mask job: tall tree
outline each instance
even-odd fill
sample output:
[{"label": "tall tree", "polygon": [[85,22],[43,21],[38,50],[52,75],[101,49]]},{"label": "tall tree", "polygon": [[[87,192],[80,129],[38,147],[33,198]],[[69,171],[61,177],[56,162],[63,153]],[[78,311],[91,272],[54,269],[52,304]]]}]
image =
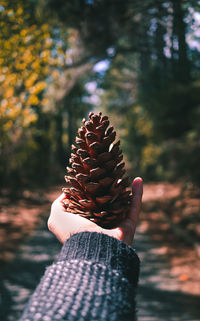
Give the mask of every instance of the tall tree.
[{"label": "tall tree", "polygon": [[172,58],[174,77],[175,80],[180,82],[181,83],[188,83],[190,80],[190,65],[188,57],[188,47],[186,43],[186,24],[184,20],[185,16],[186,16],[186,12],[183,6],[179,0],[172,0],[173,16],[173,22],[172,45]]}]

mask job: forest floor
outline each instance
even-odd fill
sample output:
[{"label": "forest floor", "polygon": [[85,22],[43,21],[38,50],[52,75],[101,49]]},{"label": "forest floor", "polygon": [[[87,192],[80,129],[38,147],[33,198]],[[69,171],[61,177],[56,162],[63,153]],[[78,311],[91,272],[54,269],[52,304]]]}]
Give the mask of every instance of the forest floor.
[{"label": "forest floor", "polygon": [[[144,188],[143,207],[135,238],[134,245],[139,255],[141,262],[140,284],[138,290],[138,321],[198,321],[200,313],[200,289],[199,250],[197,234],[199,230],[199,225],[196,220],[186,226],[191,231],[184,240],[184,226],[178,216],[188,217],[199,213],[200,207],[198,193],[184,192],[180,184],[154,183],[156,184],[146,184]],[[0,216],[0,321],[16,321],[20,316],[26,302],[36,286],[46,267],[56,258],[61,246],[54,236],[49,233],[46,226],[47,218],[49,214],[51,202],[58,196],[61,190],[60,186],[55,186],[45,192],[39,191],[35,192],[25,191],[20,199],[11,201],[9,197],[5,195],[0,198],[1,211]],[[181,223],[177,229],[176,221]],[[172,226],[170,222],[172,216],[173,220]]]}]

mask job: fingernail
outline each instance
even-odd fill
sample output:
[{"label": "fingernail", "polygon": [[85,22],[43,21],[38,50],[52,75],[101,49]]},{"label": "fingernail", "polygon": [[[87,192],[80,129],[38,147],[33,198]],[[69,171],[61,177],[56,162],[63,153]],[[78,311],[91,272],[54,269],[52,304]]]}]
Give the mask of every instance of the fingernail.
[{"label": "fingernail", "polygon": [[133,180],[132,187],[133,192],[138,192],[136,193],[142,194],[143,192],[143,179],[141,177],[137,177]]}]

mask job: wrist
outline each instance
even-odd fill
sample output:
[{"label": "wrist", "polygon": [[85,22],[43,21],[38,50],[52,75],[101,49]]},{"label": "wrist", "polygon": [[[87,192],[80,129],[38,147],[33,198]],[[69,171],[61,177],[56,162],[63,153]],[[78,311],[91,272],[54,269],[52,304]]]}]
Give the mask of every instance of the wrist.
[{"label": "wrist", "polygon": [[[136,285],[137,281],[136,275],[138,275],[139,265],[139,261],[138,257],[133,248],[120,241],[113,237],[106,235],[102,232],[101,233],[91,232],[87,231],[74,234],[66,241],[59,256],[58,261],[67,261],[76,260],[78,265],[79,261],[91,262],[101,264],[113,270],[119,271],[124,276],[129,278]],[[134,269],[137,273],[133,273]]]}]

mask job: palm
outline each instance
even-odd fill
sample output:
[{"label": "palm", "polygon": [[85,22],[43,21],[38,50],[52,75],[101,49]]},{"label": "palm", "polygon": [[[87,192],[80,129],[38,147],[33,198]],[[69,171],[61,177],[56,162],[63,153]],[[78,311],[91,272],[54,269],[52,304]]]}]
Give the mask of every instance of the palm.
[{"label": "palm", "polygon": [[61,201],[64,195],[63,194],[58,198],[57,198],[52,205],[50,217],[48,221],[48,226],[51,232],[63,243],[73,234],[85,231],[89,231],[94,232],[103,233],[116,238],[130,245],[132,245],[135,230],[138,219],[142,196],[142,179],[136,178],[133,182],[132,189],[133,187],[133,199],[131,209],[129,214],[127,218],[122,221],[119,226],[113,229],[107,229],[103,228],[92,222],[78,215],[70,213],[66,213],[63,208]]}]

